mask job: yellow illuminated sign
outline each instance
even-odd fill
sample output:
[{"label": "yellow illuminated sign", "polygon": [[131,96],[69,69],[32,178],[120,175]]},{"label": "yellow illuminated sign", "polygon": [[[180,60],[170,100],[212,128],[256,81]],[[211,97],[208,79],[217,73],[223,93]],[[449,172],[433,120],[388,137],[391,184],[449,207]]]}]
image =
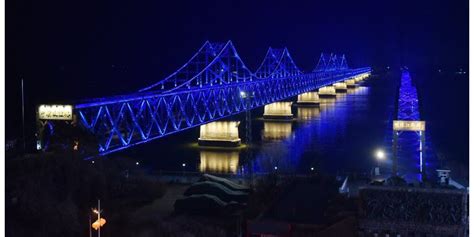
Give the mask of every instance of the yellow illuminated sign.
[{"label": "yellow illuminated sign", "polygon": [[71,105],[40,105],[38,108],[38,118],[41,120],[72,120],[73,106]]},{"label": "yellow illuminated sign", "polygon": [[425,121],[414,121],[398,120],[394,120],[393,123],[393,130],[396,131],[425,131]]}]

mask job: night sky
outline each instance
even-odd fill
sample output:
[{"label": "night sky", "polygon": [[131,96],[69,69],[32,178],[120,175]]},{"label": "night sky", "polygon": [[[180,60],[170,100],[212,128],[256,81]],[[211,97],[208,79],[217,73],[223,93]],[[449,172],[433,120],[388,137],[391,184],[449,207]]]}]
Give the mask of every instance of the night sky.
[{"label": "night sky", "polygon": [[133,92],[166,76],[182,65],[206,41],[233,41],[241,57],[250,69],[255,70],[263,58],[268,47],[287,47],[298,66],[305,71],[310,71],[314,67],[321,52],[345,53],[350,67],[373,66],[391,66],[395,68],[405,64],[414,70],[427,70],[467,68],[468,60],[468,1],[448,1],[444,0],[424,1],[231,1],[73,1],[56,0],[46,1],[6,0],[6,80],[7,138],[20,134],[20,77],[25,79],[28,122],[34,126],[34,105],[38,103],[95,97]]}]

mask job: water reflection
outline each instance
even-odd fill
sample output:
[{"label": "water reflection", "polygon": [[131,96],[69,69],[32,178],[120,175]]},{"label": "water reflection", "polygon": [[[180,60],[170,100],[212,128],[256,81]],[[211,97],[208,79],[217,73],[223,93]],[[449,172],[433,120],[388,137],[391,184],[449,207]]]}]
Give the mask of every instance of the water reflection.
[{"label": "water reflection", "polygon": [[320,103],[319,107],[321,111],[329,109],[334,107],[336,103],[336,98],[320,98]]},{"label": "water reflection", "polygon": [[217,173],[227,173],[236,174],[239,163],[239,151],[220,151],[200,150],[200,164],[199,168],[200,172]]},{"label": "water reflection", "polygon": [[264,123],[264,127],[262,136],[262,140],[266,141],[281,140],[282,140],[291,136],[292,130],[292,123],[290,122],[273,122],[265,121]]},{"label": "water reflection", "polygon": [[316,107],[298,107],[297,110],[297,117],[301,120],[305,121],[314,119],[320,116],[320,108]]}]

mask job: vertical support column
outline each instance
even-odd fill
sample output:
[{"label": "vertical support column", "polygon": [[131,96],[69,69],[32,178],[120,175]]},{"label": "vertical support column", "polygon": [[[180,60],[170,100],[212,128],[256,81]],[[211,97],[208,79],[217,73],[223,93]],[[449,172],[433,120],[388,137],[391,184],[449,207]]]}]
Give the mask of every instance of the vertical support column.
[{"label": "vertical support column", "polygon": [[393,131],[393,135],[392,150],[392,176],[397,176],[398,174],[398,159],[397,155],[398,151],[398,131]]},{"label": "vertical support column", "polygon": [[44,123],[39,119],[39,115],[38,108],[36,110],[36,150],[38,150],[38,151],[43,149],[43,141]]},{"label": "vertical support column", "polygon": [[426,176],[425,169],[425,163],[426,163],[424,158],[425,150],[425,131],[420,131],[420,171],[422,175],[423,181],[425,178],[425,174]]}]

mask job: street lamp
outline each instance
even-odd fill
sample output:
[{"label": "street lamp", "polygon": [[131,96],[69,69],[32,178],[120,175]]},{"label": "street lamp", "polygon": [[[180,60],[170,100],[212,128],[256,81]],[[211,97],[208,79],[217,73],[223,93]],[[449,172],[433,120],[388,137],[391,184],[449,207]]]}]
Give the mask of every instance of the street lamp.
[{"label": "street lamp", "polygon": [[182,163],[182,167],[183,177],[185,176],[185,171],[186,163]]},{"label": "street lamp", "polygon": [[93,223],[91,223],[91,218],[89,215],[89,235],[92,236],[92,232],[90,228],[92,227],[98,231],[98,237],[100,237],[100,230],[103,225],[105,225],[106,221],[104,218],[101,218],[102,209],[100,209],[100,198],[98,201],[98,207],[93,209],[92,208],[92,212],[96,214],[98,216],[96,221]]},{"label": "street lamp", "polygon": [[377,161],[377,167],[376,165],[374,172],[375,170],[375,176],[380,175],[380,167],[379,169],[380,163],[381,161],[385,160],[386,156],[383,150],[379,149],[375,151],[375,157]]}]

